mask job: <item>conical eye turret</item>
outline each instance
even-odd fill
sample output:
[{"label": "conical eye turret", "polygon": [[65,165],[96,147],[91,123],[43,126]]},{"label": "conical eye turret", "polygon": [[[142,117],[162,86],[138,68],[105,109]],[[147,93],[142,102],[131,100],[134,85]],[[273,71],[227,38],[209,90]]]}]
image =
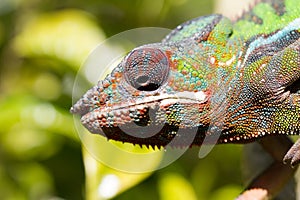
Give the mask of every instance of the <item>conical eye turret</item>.
[{"label": "conical eye turret", "polygon": [[131,86],[140,91],[154,91],[161,87],[167,79],[169,72],[169,64],[168,59],[164,53],[159,49],[143,47],[143,48],[136,49],[131,52],[124,61],[124,75],[125,79]]}]

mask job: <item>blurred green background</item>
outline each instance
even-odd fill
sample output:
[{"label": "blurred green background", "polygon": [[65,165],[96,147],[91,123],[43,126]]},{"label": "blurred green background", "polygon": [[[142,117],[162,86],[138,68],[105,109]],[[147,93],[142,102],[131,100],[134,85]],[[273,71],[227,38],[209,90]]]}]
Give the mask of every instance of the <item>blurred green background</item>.
[{"label": "blurred green background", "polygon": [[[74,126],[73,116],[69,112],[72,102],[72,88],[77,72],[91,50],[97,46],[103,40],[123,31],[139,27],[162,27],[172,29],[182,22],[201,15],[213,13],[214,2],[210,0],[131,0],[127,1],[117,0],[68,0],[64,1],[52,0],[0,0],[0,139],[0,199],[10,199],[14,200],[33,199],[100,199],[111,198],[117,200],[134,199],[160,199],[164,200],[199,199],[233,199],[242,189],[240,165],[241,145],[228,145],[215,147],[211,153],[203,159],[198,159],[198,148],[191,149],[178,160],[169,166],[150,174],[131,174],[119,172],[109,168],[94,160],[85,150],[82,146]],[[103,184],[107,184],[104,190],[109,190],[109,186],[115,183],[106,177],[117,177],[120,181],[117,190],[105,196],[103,192]]]}]

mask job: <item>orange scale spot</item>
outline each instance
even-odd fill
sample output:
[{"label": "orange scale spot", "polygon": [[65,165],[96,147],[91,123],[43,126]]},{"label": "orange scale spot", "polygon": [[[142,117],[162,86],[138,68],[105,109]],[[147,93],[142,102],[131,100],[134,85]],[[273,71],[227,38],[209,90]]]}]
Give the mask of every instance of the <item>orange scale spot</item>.
[{"label": "orange scale spot", "polygon": [[111,107],[112,105],[113,104],[108,102],[107,105],[107,107]]},{"label": "orange scale spot", "polygon": [[185,92],[188,88],[185,84],[182,88]]},{"label": "orange scale spot", "polygon": [[188,73],[188,71],[184,69],[180,72],[184,75],[187,75]]},{"label": "orange scale spot", "polygon": [[178,61],[176,60],[172,61],[174,62],[170,62],[170,66],[172,70],[173,69],[176,70],[178,65]]},{"label": "orange scale spot", "polygon": [[126,116],[122,114],[120,117],[122,120],[125,120],[127,116]]},{"label": "orange scale spot", "polygon": [[118,71],[115,75],[115,77],[120,78],[122,77],[122,74],[119,72]]},{"label": "orange scale spot", "polygon": [[110,85],[110,83],[106,81],[103,82],[103,87],[106,88]]},{"label": "orange scale spot", "polygon": [[118,126],[118,123],[114,122],[113,121],[113,126],[116,127]]},{"label": "orange scale spot", "polygon": [[192,74],[193,77],[197,77],[198,76],[198,72],[197,71],[193,71]]},{"label": "orange scale spot", "polygon": [[199,79],[196,83],[197,86],[201,86],[202,84],[202,83]]},{"label": "orange scale spot", "polygon": [[171,86],[174,82],[174,78],[170,78],[169,83]]},{"label": "orange scale spot", "polygon": [[140,94],[140,92],[139,91],[135,91],[133,94],[133,96],[139,96]]},{"label": "orange scale spot", "polygon": [[166,52],[165,52],[168,58],[171,58],[172,54],[172,52],[167,50]]},{"label": "orange scale spot", "polygon": [[112,85],[112,89],[116,89],[117,88],[117,84],[113,83]]},{"label": "orange scale spot", "polygon": [[207,77],[208,80],[211,80],[213,76],[212,74],[208,74]]}]

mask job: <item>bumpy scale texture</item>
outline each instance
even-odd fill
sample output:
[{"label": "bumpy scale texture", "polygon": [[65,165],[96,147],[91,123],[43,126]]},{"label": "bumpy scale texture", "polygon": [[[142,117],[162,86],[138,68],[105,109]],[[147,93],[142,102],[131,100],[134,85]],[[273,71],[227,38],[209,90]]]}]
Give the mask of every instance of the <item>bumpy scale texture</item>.
[{"label": "bumpy scale texture", "polygon": [[[150,44],[133,49],[105,79],[100,81],[92,88],[71,108],[71,112],[80,115],[83,124],[91,133],[98,133],[110,139],[136,144],[159,147],[168,145],[175,137],[180,138],[174,146],[201,145],[204,141],[209,142],[217,136],[218,143],[246,143],[268,135],[291,134],[299,134],[300,124],[300,0],[263,0],[258,3],[234,22],[221,15],[213,15],[196,18],[180,25],[168,35],[160,43]],[[192,143],[188,143],[186,139],[191,133],[195,133]]]}]

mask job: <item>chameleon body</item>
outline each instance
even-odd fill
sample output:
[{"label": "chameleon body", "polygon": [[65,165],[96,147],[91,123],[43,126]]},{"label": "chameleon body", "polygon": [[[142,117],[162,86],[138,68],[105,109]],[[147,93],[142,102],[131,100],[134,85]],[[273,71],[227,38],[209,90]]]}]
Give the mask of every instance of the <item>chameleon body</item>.
[{"label": "chameleon body", "polygon": [[[71,108],[71,112],[80,115],[83,124],[90,132],[102,134],[109,139],[136,144],[159,147],[168,145],[175,137],[178,141],[172,146],[197,146],[202,145],[203,141],[209,143],[216,139],[217,143],[248,143],[270,135],[291,135],[300,133],[300,0],[263,0],[258,2],[234,22],[219,14],[196,18],[180,25],[168,35],[159,43],[145,45],[133,49],[106,78],[93,87]],[[185,138],[192,137],[191,143]]]}]

